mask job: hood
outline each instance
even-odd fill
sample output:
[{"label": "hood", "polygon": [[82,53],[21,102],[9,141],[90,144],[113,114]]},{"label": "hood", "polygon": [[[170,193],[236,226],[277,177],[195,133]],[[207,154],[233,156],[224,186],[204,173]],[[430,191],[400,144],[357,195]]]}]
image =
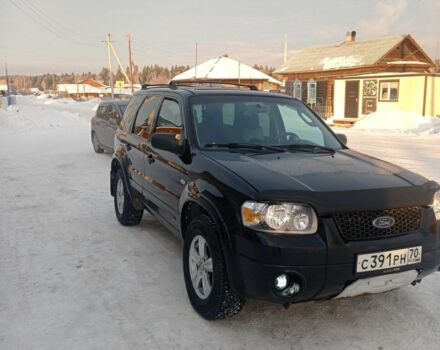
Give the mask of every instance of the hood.
[{"label": "hood", "polygon": [[301,200],[320,207],[325,211],[337,208],[344,210],[358,202],[361,207],[372,209],[428,204],[430,203],[437,184],[421,176],[387,162],[350,150],[341,150],[331,154],[325,153],[291,152],[262,154],[221,151],[206,152],[206,155],[213,159],[239,176],[257,190],[257,197],[262,200]]}]

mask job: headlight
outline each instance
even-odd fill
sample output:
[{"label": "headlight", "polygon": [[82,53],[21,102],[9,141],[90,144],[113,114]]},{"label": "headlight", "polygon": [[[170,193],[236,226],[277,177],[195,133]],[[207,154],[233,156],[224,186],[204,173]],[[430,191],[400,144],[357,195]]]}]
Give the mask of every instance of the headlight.
[{"label": "headlight", "polygon": [[292,203],[280,203],[276,204],[262,203],[251,201],[246,201],[242,206],[242,221],[244,226],[263,231],[277,233],[300,234],[312,234],[316,232],[318,224],[316,215],[313,209],[308,205]]},{"label": "headlight", "polygon": [[432,206],[436,217],[436,219],[440,221],[440,190],[438,190],[434,195],[433,204]]}]

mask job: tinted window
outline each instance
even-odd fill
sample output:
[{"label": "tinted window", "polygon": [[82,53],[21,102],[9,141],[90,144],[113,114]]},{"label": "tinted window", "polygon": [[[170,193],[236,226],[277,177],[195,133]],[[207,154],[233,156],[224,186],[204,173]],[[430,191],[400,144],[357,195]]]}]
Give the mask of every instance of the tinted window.
[{"label": "tinted window", "polygon": [[107,114],[107,118],[110,120],[117,120],[118,118],[118,113],[115,106],[113,104],[109,104],[111,105],[108,105]]},{"label": "tinted window", "polygon": [[136,95],[131,98],[129,103],[123,115],[123,124],[128,130],[130,129],[135,116],[138,109],[140,105],[145,97],[144,95]]},{"label": "tinted window", "polygon": [[98,109],[98,113],[97,114],[98,118],[103,119],[105,119],[105,114],[107,107],[107,105],[100,105]]},{"label": "tinted window", "polygon": [[156,113],[159,100],[158,96],[148,96],[144,101],[137,114],[137,115],[133,131],[136,135],[146,138],[148,138],[151,131],[151,127]]},{"label": "tinted window", "polygon": [[175,100],[165,99],[161,107],[156,127],[181,127],[182,121],[179,104]]}]

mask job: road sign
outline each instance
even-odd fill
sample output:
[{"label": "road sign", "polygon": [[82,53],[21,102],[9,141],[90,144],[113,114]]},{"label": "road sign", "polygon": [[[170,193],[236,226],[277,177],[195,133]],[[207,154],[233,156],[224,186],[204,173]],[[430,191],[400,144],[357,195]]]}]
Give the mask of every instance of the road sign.
[{"label": "road sign", "polygon": [[115,84],[115,88],[120,89],[118,90],[123,90],[125,85],[124,82],[125,81],[116,81]]}]

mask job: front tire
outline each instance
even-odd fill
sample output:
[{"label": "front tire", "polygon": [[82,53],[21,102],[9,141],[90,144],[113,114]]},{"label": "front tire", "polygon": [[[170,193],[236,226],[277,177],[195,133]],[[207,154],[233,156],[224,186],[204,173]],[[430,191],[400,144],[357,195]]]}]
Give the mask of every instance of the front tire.
[{"label": "front tire", "polygon": [[246,300],[232,291],[230,287],[226,269],[222,247],[218,235],[218,229],[216,224],[206,215],[201,215],[191,221],[186,231],[183,250],[183,265],[185,282],[188,296],[193,307],[202,317],[208,320],[220,319],[233,316],[240,312]]},{"label": "front tire", "polygon": [[92,132],[91,137],[93,147],[95,152],[98,153],[103,153],[104,151],[105,150],[101,148],[100,144],[95,132]]},{"label": "front tire", "polygon": [[118,220],[122,225],[127,226],[137,225],[141,221],[143,214],[143,209],[136,209],[133,204],[130,196],[126,187],[123,177],[122,170],[118,169],[116,173],[114,185],[114,199],[115,213]]}]

